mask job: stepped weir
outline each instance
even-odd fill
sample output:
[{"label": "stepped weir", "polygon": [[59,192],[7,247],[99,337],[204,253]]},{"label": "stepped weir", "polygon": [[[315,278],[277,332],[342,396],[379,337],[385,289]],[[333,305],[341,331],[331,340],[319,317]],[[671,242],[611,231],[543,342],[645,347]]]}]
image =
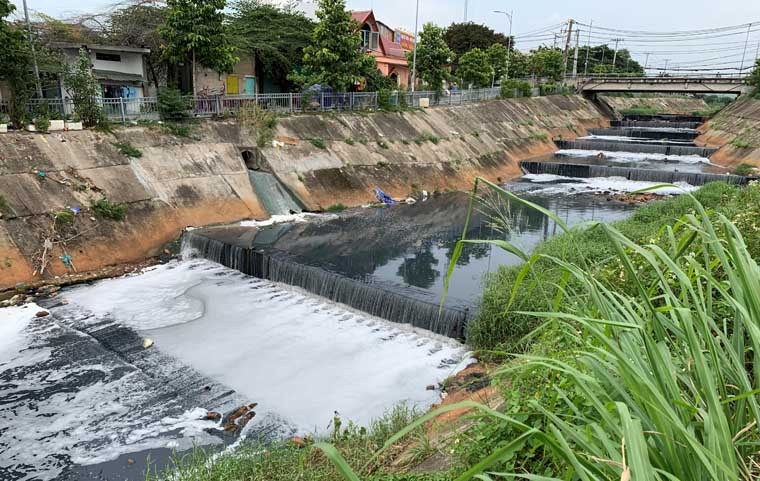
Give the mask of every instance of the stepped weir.
[{"label": "stepped weir", "polygon": [[466,325],[472,311],[471,306],[461,303],[454,305],[449,304],[440,309],[439,299],[425,291],[384,282],[372,278],[356,279],[332,272],[323,268],[307,265],[282,252],[257,249],[210,237],[201,230],[186,232],[182,238],[183,249],[190,248],[196,251],[199,256],[251,276],[302,288],[311,293],[393,322],[407,324],[455,339],[464,340]]},{"label": "stepped weir", "polygon": [[675,128],[696,129],[703,123],[699,121],[683,121],[679,122],[675,121],[660,121],[654,120],[647,121],[625,120],[610,120],[610,126],[614,128]]},{"label": "stepped weir", "polygon": [[621,177],[634,181],[644,181],[662,183],[671,183],[684,182],[696,186],[700,186],[710,182],[719,181],[737,185],[747,184],[748,179],[742,176],[707,173],[686,172],[659,170],[595,165],[549,162],[527,161],[521,161],[520,166],[526,173],[535,174],[549,174],[567,177],[580,178],[605,177]]},{"label": "stepped weir", "polygon": [[619,142],[588,139],[590,140],[574,140],[570,141],[560,140],[554,140],[559,149],[574,150],[606,151],[611,152],[628,152],[632,151],[631,146],[635,145],[635,151],[643,153],[687,156],[691,155],[703,157],[708,157],[715,153],[718,149],[690,146],[668,145],[660,145],[642,142]]},{"label": "stepped weir", "polygon": [[661,140],[666,139],[671,141],[675,140],[680,141],[692,141],[697,138],[699,134],[696,130],[690,131],[679,131],[672,129],[667,129],[663,128],[663,130],[635,128],[636,127],[623,127],[619,128],[602,129],[592,128],[587,130],[590,135],[602,135],[609,136],[628,137],[642,139]]}]

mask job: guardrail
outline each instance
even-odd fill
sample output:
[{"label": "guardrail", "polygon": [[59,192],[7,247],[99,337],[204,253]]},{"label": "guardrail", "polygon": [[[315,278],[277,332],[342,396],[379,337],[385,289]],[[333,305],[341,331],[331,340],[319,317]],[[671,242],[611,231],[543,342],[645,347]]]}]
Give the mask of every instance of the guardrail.
[{"label": "guardrail", "polygon": [[[324,93],[283,93],[248,95],[223,95],[203,97],[193,97],[189,99],[191,106],[189,113],[192,117],[203,118],[226,116],[233,116],[244,106],[253,104],[264,110],[285,114],[289,113],[376,110],[381,107],[378,92]],[[422,99],[426,99],[429,106],[448,106],[496,99],[500,97],[500,88],[493,88],[437,92],[429,91],[407,92],[394,92],[389,99],[390,105],[397,106],[419,107],[425,103]],[[111,120],[124,122],[136,120],[155,120],[159,119],[158,100],[155,96],[140,98],[102,98],[99,102],[106,116]],[[33,99],[27,107],[32,116],[42,108],[63,118],[74,117],[76,112],[72,99]],[[7,101],[0,101],[0,114],[9,114],[9,107]],[[519,91],[514,91],[514,97],[523,96]]]}]

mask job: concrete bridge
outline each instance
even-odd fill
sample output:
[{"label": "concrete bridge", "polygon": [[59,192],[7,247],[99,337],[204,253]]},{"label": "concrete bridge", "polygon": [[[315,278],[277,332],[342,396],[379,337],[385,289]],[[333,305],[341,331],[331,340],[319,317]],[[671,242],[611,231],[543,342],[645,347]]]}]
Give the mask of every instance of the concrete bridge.
[{"label": "concrete bridge", "polygon": [[593,77],[578,79],[577,88],[585,97],[592,97],[597,94],[612,93],[659,93],[700,94],[735,94],[740,95],[748,92],[752,89],[745,82],[745,77],[730,76],[722,77],[669,77]]}]

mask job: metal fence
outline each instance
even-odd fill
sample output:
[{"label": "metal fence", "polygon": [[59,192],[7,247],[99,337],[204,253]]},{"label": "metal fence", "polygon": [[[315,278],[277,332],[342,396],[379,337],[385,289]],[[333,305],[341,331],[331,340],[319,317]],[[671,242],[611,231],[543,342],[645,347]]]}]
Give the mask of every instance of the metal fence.
[{"label": "metal fence", "polygon": [[[282,93],[251,95],[225,95],[190,98],[190,115],[199,118],[234,116],[244,105],[256,105],[261,109],[283,114],[289,113],[374,110],[385,107],[386,100],[389,105],[400,107],[419,107],[425,104],[432,106],[447,106],[498,99],[500,95],[500,88],[495,88],[437,92],[427,91],[393,93],[388,100],[380,99],[378,92],[326,93]],[[105,115],[111,120],[125,122],[135,120],[155,120],[159,119],[158,100],[155,96],[140,98],[105,98],[99,100]],[[34,99],[28,106],[29,112],[33,115],[43,109],[61,118],[70,118],[76,116],[75,108],[71,99]],[[0,101],[0,114],[8,114],[8,101]],[[519,91],[515,91],[514,97],[522,96]],[[535,88],[534,95],[538,94]]]}]

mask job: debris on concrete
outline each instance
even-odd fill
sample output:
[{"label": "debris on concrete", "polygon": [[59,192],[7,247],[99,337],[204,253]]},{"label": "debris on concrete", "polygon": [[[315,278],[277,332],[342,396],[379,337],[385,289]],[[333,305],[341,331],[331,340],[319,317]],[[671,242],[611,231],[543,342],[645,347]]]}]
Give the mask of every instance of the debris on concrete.
[{"label": "debris on concrete", "polygon": [[152,347],[154,345],[154,341],[151,339],[146,338],[146,339],[143,340],[143,347],[144,349],[148,349]]}]

